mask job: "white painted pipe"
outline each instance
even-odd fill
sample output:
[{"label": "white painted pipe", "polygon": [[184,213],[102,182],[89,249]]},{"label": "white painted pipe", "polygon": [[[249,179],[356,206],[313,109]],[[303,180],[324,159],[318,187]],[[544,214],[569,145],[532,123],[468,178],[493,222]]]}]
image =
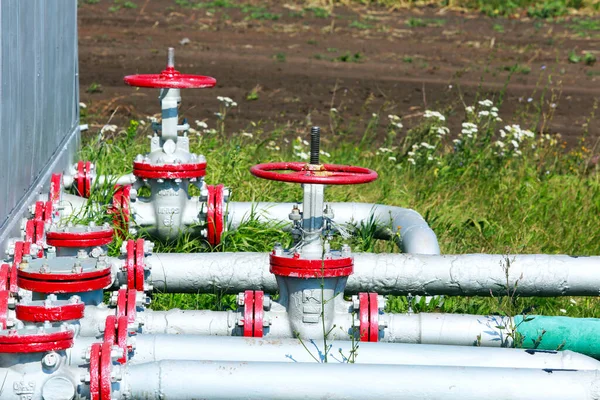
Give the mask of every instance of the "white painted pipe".
[{"label": "white painted pipe", "polygon": [[[356,253],[354,257],[354,274],[348,278],[346,293],[373,292],[384,294],[405,295],[409,293],[420,295],[440,295],[489,296],[491,292],[497,295],[507,295],[507,286],[521,296],[597,296],[600,288],[600,257],[575,257],[563,255],[490,255],[482,254],[446,255],[382,254]],[[179,254],[157,253],[148,257],[147,261],[152,267],[150,279],[156,290],[164,292],[209,293],[236,293],[249,289],[262,290],[273,293],[277,290],[275,277],[269,271],[269,253],[213,253]],[[507,276],[505,268],[507,259],[511,261]]]},{"label": "white painted pipe", "polygon": [[[374,223],[380,227],[375,232],[377,238],[385,239],[398,238],[400,247],[404,253],[421,254],[441,254],[436,235],[419,213],[413,210],[394,206],[364,203],[329,203],[335,215],[333,219],[337,225],[345,227],[355,225]],[[227,218],[229,229],[235,229],[245,221],[253,218],[261,222],[269,223],[273,222],[287,224],[291,229],[291,224],[288,217],[295,203],[239,202],[228,202],[227,207]]]},{"label": "white painted pipe", "polygon": [[[536,368],[594,370],[600,369],[600,362],[590,357],[570,351],[541,351],[517,349],[481,348],[474,347],[357,342],[345,341],[329,341],[328,362],[346,362],[354,350],[353,362],[363,364],[381,364],[512,368]],[[276,339],[181,335],[137,335],[136,340],[136,350],[128,364],[133,365],[165,360],[197,360],[263,362],[302,362],[313,363],[323,359],[324,349],[322,341],[300,341],[296,339]],[[79,353],[74,350],[73,354]]]},{"label": "white painted pipe", "polygon": [[600,396],[599,371],[577,371],[526,369],[452,367],[442,366],[414,366],[347,364],[272,363],[189,361],[162,361],[144,364],[128,367],[118,393],[113,393],[113,398],[143,398],[149,400],[169,398],[181,400],[196,399],[200,396],[204,399],[268,399],[277,400],[326,398],[331,399],[428,400],[493,400],[497,399],[526,400],[577,400],[596,399]]}]

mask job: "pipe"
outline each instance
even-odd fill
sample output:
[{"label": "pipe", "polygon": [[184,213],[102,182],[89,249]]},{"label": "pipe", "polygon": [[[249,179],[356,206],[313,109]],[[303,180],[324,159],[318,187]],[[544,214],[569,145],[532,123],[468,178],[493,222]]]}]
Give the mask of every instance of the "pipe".
[{"label": "pipe", "polygon": [[[381,254],[355,253],[354,258],[354,274],[348,278],[345,294],[364,292],[375,292],[386,295],[449,295],[472,296],[506,295],[508,286],[518,296],[597,296],[600,288],[600,274],[597,273],[600,257],[577,257],[562,255],[489,255],[482,254],[448,255]],[[156,290],[161,292],[194,293],[236,293],[249,289],[261,290],[271,293],[278,291],[275,276],[269,273],[269,253],[208,253],[186,254],[155,253],[145,260],[152,266],[150,279]],[[510,266],[507,273],[505,267],[508,258]],[[114,287],[125,284],[119,280]]]},{"label": "pipe", "polygon": [[[328,203],[335,213],[334,222],[339,226],[357,225],[374,223],[379,226],[375,233],[375,237],[379,239],[395,239],[403,253],[420,254],[440,254],[439,246],[436,235],[419,213],[413,210],[394,206],[364,203]],[[254,218],[263,223],[280,223],[289,224],[288,215],[296,203],[240,202],[228,202],[227,207],[227,216],[229,229],[235,229],[250,218]]]},{"label": "pipe", "polygon": [[[513,349],[484,348],[453,346],[378,343],[341,341],[329,341],[328,361],[333,363],[346,362],[351,356],[354,363],[369,364],[424,365],[478,367],[598,370],[600,366],[600,362],[584,355],[569,351],[554,352]],[[315,359],[322,360],[324,350],[322,342],[308,341],[301,342],[296,339],[243,338],[189,335],[137,335],[135,355],[130,359],[129,364],[133,365],[165,360],[197,360],[260,362],[299,362],[314,363]],[[83,353],[74,349],[73,355]],[[352,356],[354,349],[356,354]]]},{"label": "pipe", "polygon": [[425,399],[448,400],[474,400],[489,399],[534,400],[597,399],[600,394],[598,371],[569,371],[561,370],[411,366],[349,364],[266,363],[191,361],[163,361],[133,366],[127,369],[118,394],[114,393],[113,398],[125,398],[125,394],[130,394],[127,398],[195,400],[199,395],[204,399],[329,399],[366,399],[421,400]]}]

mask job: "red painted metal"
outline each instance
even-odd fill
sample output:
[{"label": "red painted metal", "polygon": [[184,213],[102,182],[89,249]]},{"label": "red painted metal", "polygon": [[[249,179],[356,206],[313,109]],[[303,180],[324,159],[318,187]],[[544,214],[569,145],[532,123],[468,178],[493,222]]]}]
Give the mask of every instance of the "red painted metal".
[{"label": "red painted metal", "polygon": [[129,289],[127,293],[126,316],[127,314],[128,323],[134,323],[136,318],[136,295],[137,293],[135,289]]},{"label": "red painted metal", "polygon": [[0,290],[0,329],[6,329],[7,325],[8,315],[8,301],[10,296],[10,292],[7,290]]},{"label": "red painted metal", "polygon": [[15,247],[13,259],[13,263],[11,267],[9,281],[9,291],[12,293],[18,293],[17,276],[18,267],[22,260],[23,255],[25,251],[30,249],[30,242],[16,242]]},{"label": "red painted metal", "polygon": [[35,221],[32,219],[28,220],[27,219],[25,230],[25,241],[31,243],[33,243],[35,236]]},{"label": "red painted metal", "polygon": [[124,82],[131,86],[153,88],[177,88],[181,89],[186,88],[210,88],[216,86],[216,80],[211,77],[198,75],[182,74],[173,67],[168,67],[159,74],[152,74],[130,75],[124,77]]},{"label": "red painted metal", "polygon": [[264,311],[263,307],[264,307],[264,291],[254,291],[254,324],[253,337],[263,337],[263,329]]},{"label": "red painted metal", "polygon": [[127,289],[131,289],[135,288],[135,240],[128,240],[126,248],[127,250],[125,265],[127,274]]},{"label": "red painted metal", "polygon": [[378,297],[377,293],[368,293],[369,301],[369,342],[378,342],[379,338],[379,312],[378,301],[377,297]]},{"label": "red painted metal", "polygon": [[39,201],[35,203],[34,221],[40,221],[44,220],[44,206],[45,208],[44,202],[40,201]]},{"label": "red painted metal", "polygon": [[100,359],[101,343],[93,343],[91,347],[90,358],[90,364],[89,368],[90,372],[90,400],[100,400]]},{"label": "red painted metal", "polygon": [[208,194],[206,203],[207,207],[206,217],[207,221],[207,240],[211,245],[215,246],[215,232],[216,228],[215,219],[215,187],[212,185],[207,185],[207,190]]},{"label": "red painted metal", "polygon": [[67,303],[58,305],[44,306],[43,301],[31,302],[39,304],[18,304],[15,306],[16,316],[19,320],[38,323],[47,321],[52,322],[75,320],[81,319],[84,315],[85,305],[83,302],[71,303]]},{"label": "red painted metal", "polygon": [[134,266],[135,274],[135,289],[138,291],[144,291],[144,269],[145,265],[144,248],[144,239],[137,239],[135,249],[135,268]]},{"label": "red painted metal", "polygon": [[53,205],[54,204],[50,201],[46,201],[48,202],[45,202],[44,219],[45,222],[51,222],[52,220],[54,210]]},{"label": "red painted metal", "polygon": [[78,273],[65,272],[61,273],[50,273],[28,272],[24,270],[17,270],[17,274],[18,286],[24,289],[36,292],[45,293],[72,293],[85,292],[103,289],[112,283],[111,272],[110,266],[104,269],[89,271]]},{"label": "red painted metal", "polygon": [[[325,184],[332,185],[361,184],[371,182],[377,179],[378,175],[375,171],[362,167],[344,165],[326,164],[315,166],[301,162],[276,162],[272,163],[259,164],[251,167],[250,171],[254,176],[265,179],[286,182],[308,184]],[[273,172],[275,171],[292,171],[291,173]]]},{"label": "red painted metal", "polygon": [[254,329],[254,290],[246,290],[244,293],[244,319],[243,332],[245,337],[253,337]]},{"label": "red painted metal", "polygon": [[36,220],[35,223],[35,231],[34,240],[36,245],[37,245],[38,250],[37,257],[41,259],[44,255],[44,238],[45,222],[42,220]]},{"label": "red painted metal", "polygon": [[271,253],[270,258],[270,272],[277,275],[281,276],[303,278],[322,278],[348,276],[353,273],[353,259],[349,257],[319,260],[321,259],[312,260],[283,256],[277,256]]},{"label": "red painted metal", "polygon": [[84,239],[68,240],[52,240],[54,239],[47,240],[47,244],[53,246],[57,247],[74,248],[83,248],[88,247],[103,246],[107,245],[111,243],[113,239],[112,237],[108,238],[90,239],[88,240]]},{"label": "red painted metal", "polygon": [[84,196],[85,192],[85,177],[84,162],[80,160],[77,164],[77,174],[75,177],[75,181],[77,185],[76,187],[77,191],[80,196]]},{"label": "red painted metal", "polygon": [[120,316],[117,321],[117,337],[116,335],[117,343],[116,343],[123,351],[123,356],[117,360],[121,364],[126,364],[128,354],[132,349],[128,348],[127,343],[128,331],[127,333],[128,321],[126,316]]},{"label": "red painted metal", "polygon": [[118,290],[117,294],[117,298],[116,315],[118,319],[127,315],[127,289],[122,288]]},{"label": "red painted metal", "polygon": [[358,293],[359,299],[359,323],[360,321],[359,329],[360,341],[369,341],[369,330],[370,326],[369,321],[369,298],[368,293]]},{"label": "red painted metal", "polygon": [[220,244],[222,235],[224,230],[224,184],[219,184],[215,186],[215,194],[214,207],[215,211],[214,215],[215,225],[215,230],[214,234],[215,236],[214,240],[216,245]]},{"label": "red painted metal", "polygon": [[99,379],[100,395],[100,400],[110,400],[111,398],[112,387],[111,382],[111,369],[112,361],[111,357],[112,343],[104,341],[101,346],[100,357]]},{"label": "red painted metal", "polygon": [[101,239],[112,238],[114,234],[114,230],[111,226],[106,228],[96,228],[95,230],[87,232],[61,232],[51,231],[47,232],[47,240],[84,240]]},{"label": "red painted metal", "polygon": [[27,353],[65,350],[73,346],[74,331],[70,330],[47,333],[37,333],[35,329],[32,333],[23,334],[15,330],[10,330],[5,333],[0,333],[0,353]]},{"label": "red painted metal", "polygon": [[84,197],[89,198],[91,193],[91,188],[92,184],[91,179],[91,162],[87,161],[85,164],[84,186]]},{"label": "red painted metal", "polygon": [[104,343],[110,343],[112,346],[115,342],[116,338],[116,326],[117,320],[116,316],[112,315],[110,315],[106,317],[105,324],[105,328],[103,338]]},{"label": "red painted metal", "polygon": [[175,164],[155,164],[140,162],[134,162],[133,174],[137,177],[144,179],[177,179],[200,178],[205,176],[207,163],[205,162],[197,163]]},{"label": "red painted metal", "polygon": [[10,267],[10,266],[11,265],[4,263],[0,265],[0,291],[9,289]]},{"label": "red painted metal", "polygon": [[62,174],[52,174],[51,178],[49,194],[49,200],[53,203],[57,203],[60,199],[60,194],[62,186]]},{"label": "red painted metal", "polygon": [[109,214],[113,214],[113,223],[118,229],[117,235],[122,238],[127,235],[129,224],[131,218],[129,206],[131,186],[129,185],[123,186],[119,185],[115,185],[115,192],[113,196],[113,201],[112,206],[109,210]]}]

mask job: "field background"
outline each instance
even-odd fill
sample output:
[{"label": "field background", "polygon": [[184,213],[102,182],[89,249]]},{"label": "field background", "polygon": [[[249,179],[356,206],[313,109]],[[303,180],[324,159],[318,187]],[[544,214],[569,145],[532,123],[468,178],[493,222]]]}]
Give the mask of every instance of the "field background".
[{"label": "field background", "polygon": [[[82,120],[89,125],[81,157],[97,162],[104,172],[129,173],[134,155],[147,151],[148,118],[160,111],[155,90],[129,88],[122,81],[124,74],[158,73],[165,67],[166,47],[176,48],[176,68],[182,72],[214,76],[219,81],[215,89],[183,91],[182,115],[194,126],[192,145],[209,159],[208,184],[224,183],[233,189],[233,200],[299,201],[301,193],[297,186],[260,181],[250,176],[248,166],[261,162],[302,158],[310,125],[321,125],[326,161],[372,167],[380,173],[380,180],[366,187],[330,188],[326,195],[330,201],[362,201],[412,207],[424,215],[439,237],[442,253],[562,253],[582,255],[600,254],[600,201],[598,125],[600,19],[597,2],[573,1],[507,1],[449,0],[444,2],[376,1],[313,2],[152,0],[81,0],[79,10],[79,38]],[[446,298],[443,303],[415,304],[416,310],[517,315],[523,313],[600,317],[597,298],[524,299],[509,295],[505,298]],[[213,250],[195,239],[158,247],[164,251],[268,251],[275,241],[286,241],[274,228],[250,223],[238,232],[227,233],[223,245]],[[215,295],[157,295],[153,307],[231,307],[232,297]],[[395,251],[393,244],[373,242],[368,225],[351,244],[356,251]],[[406,297],[391,300],[390,311],[407,310]],[[443,118],[432,116],[426,110],[439,112]],[[236,106],[221,98],[230,97]]]}]

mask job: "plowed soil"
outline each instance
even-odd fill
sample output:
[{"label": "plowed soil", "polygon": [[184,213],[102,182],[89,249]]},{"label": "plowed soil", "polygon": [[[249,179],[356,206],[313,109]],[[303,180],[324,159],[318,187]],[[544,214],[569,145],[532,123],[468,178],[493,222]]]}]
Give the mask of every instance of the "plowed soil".
[{"label": "plowed soil", "polygon": [[[358,125],[366,123],[372,112],[400,115],[409,127],[425,109],[447,110],[448,105],[455,106],[449,120],[451,129],[457,129],[464,114],[459,103],[472,104],[476,99],[505,97],[499,114],[507,122],[520,122],[525,115],[538,121],[538,129],[563,135],[571,144],[587,130],[592,137],[600,137],[600,128],[592,117],[600,92],[600,70],[599,65],[569,62],[569,53],[580,56],[587,52],[595,53],[600,59],[597,20],[582,24],[579,20],[554,21],[494,19],[481,15],[434,8],[392,11],[381,8],[335,8],[330,15],[304,9],[297,4],[261,3],[261,7],[232,7],[227,0],[199,9],[179,5],[173,0],[135,0],[136,8],[116,7],[114,3],[82,4],[79,9],[79,42],[81,101],[87,104],[88,121],[92,126],[105,124],[112,115],[112,123],[124,123],[130,118],[140,118],[160,112],[155,89],[133,89],[123,84],[123,75],[142,73],[158,73],[165,67],[167,46],[176,48],[176,67],[180,72],[213,76],[219,81],[214,89],[183,91],[182,111],[191,121],[204,119],[212,126],[218,106],[217,96],[230,96],[239,106],[228,115],[228,132],[252,129],[251,122],[293,130],[310,123],[330,127],[330,109],[335,108],[343,115],[354,118]],[[257,99],[247,99],[253,88],[257,89]]]}]

